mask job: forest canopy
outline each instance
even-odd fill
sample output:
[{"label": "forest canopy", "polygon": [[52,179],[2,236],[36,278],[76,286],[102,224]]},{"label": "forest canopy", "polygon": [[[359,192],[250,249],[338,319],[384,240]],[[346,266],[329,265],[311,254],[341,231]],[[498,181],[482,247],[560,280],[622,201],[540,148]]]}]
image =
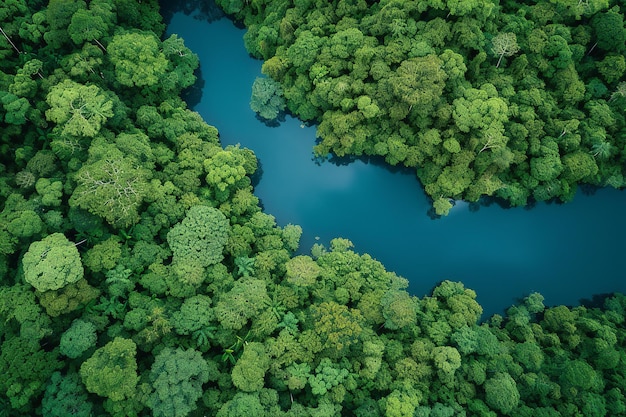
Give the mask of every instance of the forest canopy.
[{"label": "forest canopy", "polygon": [[289,111],[303,120],[317,122],[316,156],[382,157],[389,164],[413,168],[431,199],[437,214],[446,214],[453,200],[475,201],[490,195],[513,206],[554,199],[571,201],[579,185],[624,188],[626,171],[624,106],[626,102],[625,31],[622,4],[613,0],[520,2],[489,0],[465,1],[342,0],[334,1],[216,0],[218,4],[248,28],[243,40],[250,54],[264,60],[263,73],[280,84]]},{"label": "forest canopy", "polygon": [[[545,306],[542,295],[532,292],[502,314],[485,318],[475,292],[456,280],[442,281],[422,298],[407,292],[408,283],[368,254],[358,253],[346,237],[300,249],[301,226],[279,225],[254,196],[251,178],[260,167],[253,151],[239,146],[221,147],[217,130],[188,108],[180,93],[194,83],[198,59],[178,35],[164,36],[164,24],[155,0],[6,0],[0,7],[0,416],[88,416],[431,417],[540,417],[617,416],[626,414],[626,296],[610,293],[592,306]],[[347,152],[367,143],[369,129],[398,131],[373,146],[399,164],[420,155],[420,174],[445,198],[491,187],[522,202],[539,188],[514,176],[513,171],[534,178],[547,194],[591,179],[613,178],[612,186],[624,185],[615,163],[624,157],[621,136],[623,18],[618,7],[602,1],[538,3],[518,9],[485,1],[465,2],[272,2],[254,1],[222,3],[250,26],[245,42],[267,60],[263,68],[273,81],[258,85],[259,102],[281,108],[280,91],[289,109],[305,120],[320,118],[320,132],[352,132],[365,141],[357,142],[335,135]],[[352,74],[354,69],[365,72],[359,84]]]}]

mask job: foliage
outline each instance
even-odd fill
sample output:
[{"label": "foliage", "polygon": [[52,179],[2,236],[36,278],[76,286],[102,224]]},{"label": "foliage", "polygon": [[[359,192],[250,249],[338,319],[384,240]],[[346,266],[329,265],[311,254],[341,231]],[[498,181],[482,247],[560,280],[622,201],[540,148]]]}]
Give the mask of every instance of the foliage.
[{"label": "foliage", "polygon": [[[624,148],[624,142],[613,134],[608,142],[594,125],[590,103],[608,104],[603,114],[613,119],[606,125],[612,133],[622,130],[625,122],[609,93],[623,78],[625,67],[623,56],[625,34],[622,8],[614,1],[539,1],[532,4],[486,1],[430,1],[417,4],[392,0],[376,2],[275,2],[264,8],[253,2],[218,0],[217,4],[249,28],[243,40],[250,54],[265,60],[262,71],[276,88],[261,88],[261,81],[254,82],[264,100],[252,98],[251,107],[258,112],[279,87],[289,111],[303,120],[316,122],[319,140],[314,149],[316,156],[379,156],[392,165],[402,164],[415,170],[438,215],[448,215],[454,200],[478,201],[482,196],[498,197],[513,205],[524,205],[536,200],[571,200],[578,184],[604,185],[614,176],[608,172],[623,172],[623,155],[612,158],[611,144]],[[605,160],[606,172],[595,168],[590,156]]]},{"label": "foliage", "polygon": [[82,363],[80,370],[80,376],[88,391],[110,399],[114,401],[120,401],[132,396],[138,381],[136,356],[136,345],[132,340],[119,337],[116,338],[102,347],[97,349],[91,357]]},{"label": "foliage", "polygon": [[[475,416],[551,417],[623,415],[626,411],[625,338],[626,296],[611,294],[601,303],[579,307],[550,306],[539,293],[531,293],[503,315],[485,319],[476,293],[459,282],[443,280],[427,296],[407,293],[408,281],[389,271],[370,255],[357,253],[348,238],[299,249],[301,227],[278,225],[275,217],[263,211],[250,178],[260,166],[253,152],[238,146],[220,147],[218,132],[182,102],[180,90],[193,84],[199,59],[176,34],[165,37],[157,0],[10,1],[0,4],[0,207],[0,415],[221,416]],[[272,108],[271,117],[284,110],[318,124],[317,154],[372,156],[415,169],[439,216],[449,211],[456,200],[478,201],[483,195],[499,197],[516,206],[553,198],[569,201],[580,184],[624,186],[624,105],[626,96],[623,7],[613,0],[512,2],[472,1],[315,1],[216,0],[249,28],[243,40],[252,55],[266,59],[251,101]]]},{"label": "foliage", "polygon": [[61,233],[54,233],[37,242],[32,243],[22,259],[24,270],[24,277],[26,281],[39,291],[57,290],[69,284],[74,283],[82,279],[84,272],[79,253],[75,245],[71,242]]},{"label": "foliage", "polygon": [[60,353],[70,358],[74,359],[82,355],[86,351],[96,345],[97,338],[95,324],[78,319],[73,322],[69,329],[64,332],[61,336],[59,348]]},{"label": "foliage", "polygon": [[195,409],[195,403],[202,394],[202,385],[209,380],[209,367],[199,352],[190,349],[185,351],[180,349],[174,350],[166,348],[157,355],[150,372],[150,376],[154,390],[148,400],[148,405],[152,410],[154,416],[165,416],[184,417]]},{"label": "foliage", "polygon": [[220,262],[223,258],[222,252],[228,238],[229,224],[225,216],[218,210],[211,207],[198,205],[190,208],[182,222],[174,226],[167,234],[167,240],[176,260],[182,262],[194,262],[203,267],[207,267]]},{"label": "foliage", "polygon": [[94,85],[88,86],[79,84],[67,79],[52,88],[46,99],[51,108],[46,113],[47,118],[58,125],[61,134],[67,135],[93,137],[97,134],[109,118],[113,116],[113,103],[102,91],[99,87]]},{"label": "foliage", "polygon": [[259,114],[263,119],[272,120],[278,117],[279,113],[285,109],[285,102],[282,94],[282,89],[279,83],[269,78],[256,77],[252,87],[252,95],[250,103],[251,109]]},{"label": "foliage", "polygon": [[56,372],[51,375],[50,381],[46,388],[42,402],[42,415],[52,417],[63,417],[69,415],[81,417],[89,417],[92,413],[93,404],[89,400],[84,387],[81,383],[78,374],[72,373],[64,376],[60,372]]}]

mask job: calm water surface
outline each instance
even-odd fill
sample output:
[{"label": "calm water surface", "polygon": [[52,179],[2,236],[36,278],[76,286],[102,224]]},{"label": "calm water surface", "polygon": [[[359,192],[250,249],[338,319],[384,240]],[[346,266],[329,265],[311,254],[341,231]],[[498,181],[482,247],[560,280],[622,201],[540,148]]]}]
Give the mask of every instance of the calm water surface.
[{"label": "calm water surface", "polygon": [[304,228],[300,249],[306,253],[315,242],[326,244],[334,237],[346,237],[354,243],[356,252],[369,253],[388,268],[411,281],[409,291],[420,297],[428,293],[437,282],[445,279],[458,280],[476,291],[485,312],[483,318],[502,311],[530,292],[537,291],[544,295],[546,304],[576,304],[597,294],[619,291],[626,292],[626,191],[600,190],[591,196],[579,193],[572,204],[563,205],[542,203],[531,209],[504,209],[495,204],[475,210],[464,204],[455,205],[448,217],[434,220],[427,215],[430,204],[414,174],[406,172],[392,172],[383,167],[358,161],[339,166],[329,162],[318,164],[313,160],[312,148],[315,143],[315,128],[303,127],[300,121],[289,117],[276,128],[268,127],[259,121],[249,106],[252,82],[260,74],[261,62],[250,58],[244,48],[242,38],[244,31],[225,18],[212,22],[177,12],[168,26],[168,33],[176,33],[184,38],[186,45],[199,55],[205,84],[200,101],[194,108],[206,121],[219,129],[222,145],[239,144],[254,150],[262,165],[263,174],[255,190],[267,212],[275,216],[279,225],[298,224]]}]

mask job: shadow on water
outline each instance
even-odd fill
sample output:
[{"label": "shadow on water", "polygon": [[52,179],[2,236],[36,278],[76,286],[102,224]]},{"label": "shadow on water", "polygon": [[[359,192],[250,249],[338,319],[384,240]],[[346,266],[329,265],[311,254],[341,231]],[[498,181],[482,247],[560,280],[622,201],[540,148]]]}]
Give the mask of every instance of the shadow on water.
[{"label": "shadow on water", "polygon": [[614,293],[602,293],[600,294],[593,294],[591,299],[585,298],[581,298],[579,301],[580,305],[589,308],[602,308],[604,305],[606,300],[614,296]]},{"label": "shadow on water", "polygon": [[210,23],[220,19],[226,16],[224,12],[217,6],[213,0],[160,0],[159,2],[164,22],[168,26],[174,14],[181,12],[187,15],[194,14],[194,19],[203,20]]},{"label": "shadow on water", "polygon": [[281,112],[276,118],[272,119],[266,119],[257,114],[255,116],[258,121],[263,124],[267,127],[271,128],[275,128],[280,127],[281,123],[285,122],[286,118],[286,117],[285,113]]},{"label": "shadow on water", "polygon": [[199,66],[194,72],[196,79],[195,83],[191,86],[185,89],[181,93],[181,98],[186,102],[189,109],[193,110],[201,101],[205,84],[205,79],[204,79],[201,66]]},{"label": "shadow on water", "polygon": [[250,176],[251,184],[253,188],[256,188],[259,184],[262,178],[263,174],[263,165],[261,160],[257,158],[257,168],[253,175]]}]

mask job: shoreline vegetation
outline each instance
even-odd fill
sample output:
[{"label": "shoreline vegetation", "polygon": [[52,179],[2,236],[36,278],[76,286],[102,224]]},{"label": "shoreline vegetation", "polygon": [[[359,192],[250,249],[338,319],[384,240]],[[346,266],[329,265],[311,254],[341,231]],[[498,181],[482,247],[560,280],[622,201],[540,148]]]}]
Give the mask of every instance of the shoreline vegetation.
[{"label": "shoreline vegetation", "polygon": [[[278,226],[273,216],[261,210],[250,179],[258,168],[253,151],[235,146],[220,147],[218,133],[179,98],[183,90],[194,84],[198,59],[176,34],[163,38],[165,26],[155,0],[6,0],[0,6],[0,338],[0,416],[122,416],[395,417],[543,417],[614,416],[626,414],[626,296],[610,294],[595,306],[544,306],[541,294],[531,293],[501,316],[483,317],[475,292],[459,282],[443,281],[421,299],[406,292],[408,283],[368,255],[355,252],[349,239],[335,238],[326,246],[316,243],[308,255],[296,255],[302,230],[298,225]],[[610,53],[624,20],[608,3],[594,0],[578,17],[586,23],[569,36],[560,23],[537,35],[545,49],[555,50],[543,72],[563,60],[553,71],[575,91],[566,109],[541,104],[536,110],[570,112],[571,119],[545,120],[551,132],[566,130],[559,141],[535,139],[543,162],[533,162],[570,183],[618,177],[613,165],[622,157],[620,97],[606,100],[621,76],[619,55]],[[518,34],[519,50],[515,55],[506,43],[498,57],[477,49],[468,63],[456,52],[432,53],[426,37],[409,63],[394,68],[390,94],[402,97],[401,85],[424,92],[414,103],[398,100],[397,114],[406,117],[423,105],[446,113],[432,96],[434,87],[446,90],[457,69],[489,74],[480,88],[463,86],[463,71],[457,72],[458,89],[466,89],[467,107],[477,106],[480,119],[505,124],[502,103],[521,95],[532,101],[519,111],[530,118],[515,129],[532,125],[533,99],[556,103],[539,85],[527,93],[506,94],[509,68],[533,73],[518,62],[528,42]],[[476,20],[492,9],[490,2],[387,2],[391,15],[372,21],[373,28],[396,22],[398,34],[445,33],[446,15],[465,24],[449,32],[480,39]],[[372,43],[353,30],[356,19],[349,16],[382,6],[357,1],[317,2],[295,0],[294,5],[315,14],[307,23],[343,29],[330,53],[351,56],[353,35],[365,44]],[[586,61],[573,39],[598,42],[591,54],[605,53],[602,66],[587,69],[598,78],[577,111],[576,59]],[[296,36],[295,21],[279,21],[279,33],[265,20],[263,25],[251,23],[246,42],[262,52],[273,51],[275,39]],[[254,1],[222,4],[227,12],[280,17],[290,3]],[[449,152],[454,168],[469,156],[466,144],[430,130],[422,139]],[[370,94],[339,105],[374,122],[379,112],[392,111]],[[578,13],[575,2],[537,3],[534,15],[570,18]],[[401,15],[401,5],[422,5],[436,14],[436,30]],[[293,95],[297,91],[281,80],[288,108],[308,121],[318,111]],[[293,58],[308,59],[300,53],[320,41],[322,32],[310,29],[302,44],[292,50]],[[520,12],[495,21],[509,33],[525,22]],[[595,139],[612,142],[605,159],[589,153]],[[342,24],[324,23],[328,3],[342,13]],[[490,169],[494,146],[475,140],[489,157],[484,169]],[[320,70],[319,85],[340,68]],[[469,131],[486,132],[467,114]],[[393,69],[383,61],[373,66],[384,73]],[[443,78],[429,87],[423,83],[431,76]],[[402,148],[386,147],[397,160]],[[563,145],[565,162],[555,169]],[[329,120],[322,119],[320,131],[329,130]],[[598,37],[598,27],[614,30]],[[327,135],[318,148],[326,153]],[[335,84],[330,91],[347,91]],[[344,118],[336,108],[332,117]],[[266,62],[281,63],[268,55]]]},{"label": "shoreline vegetation", "polygon": [[623,188],[626,162],[623,107],[626,103],[624,20],[618,1],[541,1],[531,4],[508,1],[343,1],[264,1],[216,0],[218,5],[247,28],[243,43],[251,55],[264,60],[265,90],[258,96],[266,98],[267,108],[258,111],[270,114],[278,108],[278,95],[292,114],[305,121],[316,121],[319,141],[314,149],[317,156],[379,156],[392,166],[403,165],[415,170],[438,215],[446,215],[451,206],[450,200],[478,201],[482,196],[492,196],[515,207],[546,200],[571,201],[580,185]]}]

